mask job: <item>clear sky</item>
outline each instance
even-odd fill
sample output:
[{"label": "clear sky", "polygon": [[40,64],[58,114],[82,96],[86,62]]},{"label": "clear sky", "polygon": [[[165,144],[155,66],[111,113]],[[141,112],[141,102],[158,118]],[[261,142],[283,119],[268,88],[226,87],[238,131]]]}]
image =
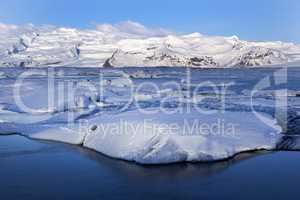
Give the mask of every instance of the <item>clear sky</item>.
[{"label": "clear sky", "polygon": [[19,24],[32,23],[36,25],[47,24],[80,28],[92,28],[93,24],[110,23],[114,24],[123,21],[130,20],[139,22],[147,26],[166,28],[178,32],[198,32],[211,35],[226,35],[224,36],[236,35],[243,39],[252,40],[278,40],[295,42],[300,43],[300,0],[150,0],[45,0],[0,0],[0,22],[5,23]]}]

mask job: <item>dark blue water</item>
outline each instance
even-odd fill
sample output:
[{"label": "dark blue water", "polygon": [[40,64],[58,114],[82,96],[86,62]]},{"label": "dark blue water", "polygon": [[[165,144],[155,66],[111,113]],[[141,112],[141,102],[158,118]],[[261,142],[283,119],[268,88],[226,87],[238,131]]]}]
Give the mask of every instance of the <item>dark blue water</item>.
[{"label": "dark blue water", "polygon": [[224,162],[209,164],[181,164],[165,166],[147,167],[121,161],[110,159],[99,154],[79,147],[63,144],[29,140],[20,136],[0,136],[0,199],[7,200],[25,200],[82,199],[188,199],[265,199],[299,199],[300,192],[298,183],[300,179],[300,165],[299,152],[288,152],[244,154],[234,159]]}]

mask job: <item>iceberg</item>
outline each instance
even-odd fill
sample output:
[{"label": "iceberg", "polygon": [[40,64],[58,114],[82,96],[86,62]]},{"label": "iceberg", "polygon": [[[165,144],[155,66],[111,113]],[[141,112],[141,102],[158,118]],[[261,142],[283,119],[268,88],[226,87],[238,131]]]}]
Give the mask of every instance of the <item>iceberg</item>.
[{"label": "iceberg", "polygon": [[[139,111],[131,111],[118,114],[108,114],[95,117],[89,120],[88,125],[72,124],[29,124],[1,123],[0,130],[1,134],[17,133],[35,139],[39,139],[56,141],[80,145],[84,147],[92,149],[111,157],[136,162],[142,164],[163,164],[179,162],[200,162],[215,161],[230,158],[239,153],[244,152],[258,150],[271,150],[276,149],[277,145],[281,138],[281,128],[274,119],[271,127],[259,121],[253,113],[235,112],[217,113],[209,115],[197,113],[194,109],[191,113],[174,113],[170,115],[163,112],[152,109],[148,111],[155,114],[142,115]],[[218,130],[219,127],[224,130]]]},{"label": "iceberg", "polygon": [[[272,127],[262,124],[253,114],[249,113],[236,112],[216,113],[211,115],[201,114],[196,112],[188,113],[174,113],[170,115],[159,112],[141,117],[140,113],[135,111],[115,115],[105,116],[90,121],[98,127],[96,133],[88,133],[83,144],[84,146],[93,149],[111,157],[133,161],[144,164],[156,164],[180,162],[184,162],[215,161],[229,158],[241,152],[265,149],[266,150],[271,150],[275,148],[278,140],[281,136],[281,127],[277,125],[275,119]],[[222,127],[227,130],[214,131],[205,129],[205,127],[219,126],[217,124],[220,120],[224,122],[224,126],[228,125],[233,127]],[[117,127],[117,132],[113,131]]]}]

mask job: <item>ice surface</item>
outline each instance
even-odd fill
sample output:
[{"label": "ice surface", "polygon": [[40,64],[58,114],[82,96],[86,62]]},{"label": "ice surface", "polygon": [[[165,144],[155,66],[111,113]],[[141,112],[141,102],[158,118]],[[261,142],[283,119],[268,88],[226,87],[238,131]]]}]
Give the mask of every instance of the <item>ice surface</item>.
[{"label": "ice surface", "polygon": [[[241,152],[259,150],[299,150],[299,98],[294,95],[299,89],[297,85],[299,71],[295,69],[291,74],[294,76],[288,95],[289,122],[288,126],[289,130],[287,134],[283,134],[283,129],[274,117],[275,107],[273,88],[258,93],[251,100],[249,96],[251,88],[260,78],[273,72],[261,70],[257,71],[229,70],[219,71],[192,70],[192,82],[188,87],[167,87],[163,84],[170,80],[182,86],[185,75],[185,69],[162,69],[152,70],[146,69],[106,70],[102,71],[77,69],[70,69],[59,75],[54,81],[55,101],[48,107],[48,83],[43,76],[30,77],[22,83],[17,84],[16,79],[2,79],[0,87],[0,134],[20,134],[30,138],[56,141],[79,145],[99,152],[111,157],[144,164],[162,164],[180,162],[200,162],[215,161],[229,158]],[[191,88],[197,87],[197,83],[208,80],[215,81],[216,88],[222,87],[222,83],[235,82],[225,95],[225,110],[222,110],[222,100],[219,95],[224,93],[203,88],[195,93],[190,93]],[[17,86],[21,86],[19,98],[32,110],[23,110],[18,106],[13,92]],[[149,84],[138,91],[134,90],[152,77],[157,77],[150,80],[157,84],[159,90],[155,91]],[[23,71],[3,69],[3,73],[15,76]],[[74,96],[70,99],[65,96],[69,89]],[[87,84],[93,84],[96,89],[86,89]],[[249,74],[248,78],[239,75],[245,73]],[[65,87],[58,87],[61,83],[65,83]],[[129,99],[133,101],[133,105],[128,103]],[[102,89],[98,90],[101,85]]]},{"label": "ice surface", "polygon": [[0,72],[0,80],[2,78],[6,78],[5,73],[4,72]]},{"label": "ice surface", "polygon": [[[141,113],[135,111],[124,113],[118,115],[104,116],[92,120],[91,123],[98,125],[97,131],[88,134],[83,145],[115,158],[118,158],[145,164],[155,164],[190,161],[212,161],[229,158],[238,153],[245,151],[265,149],[270,150],[275,148],[277,142],[280,137],[281,128],[276,123],[275,119],[273,127],[263,124],[251,113],[233,112],[226,112],[226,114],[217,113],[209,115],[197,113],[194,109],[190,114],[186,113],[175,113],[170,115],[159,112],[155,114],[147,115],[141,119]],[[225,120],[227,125],[231,123],[236,125],[236,131],[222,133],[220,132],[213,133],[201,128],[192,128],[195,123],[210,125],[217,124],[219,120]],[[127,127],[134,127],[126,129],[122,127],[127,120],[131,124]],[[115,128],[115,126],[120,127],[117,133],[113,130],[109,131],[106,129]],[[174,124],[178,125],[178,127],[169,128]],[[243,115],[243,120],[240,119]]]}]

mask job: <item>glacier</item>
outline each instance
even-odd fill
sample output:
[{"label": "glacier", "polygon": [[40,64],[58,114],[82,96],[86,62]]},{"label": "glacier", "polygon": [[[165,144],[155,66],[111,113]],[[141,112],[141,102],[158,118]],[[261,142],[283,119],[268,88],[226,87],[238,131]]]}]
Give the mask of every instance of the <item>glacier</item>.
[{"label": "glacier", "polygon": [[260,42],[244,41],[235,36],[228,37],[203,35],[199,33],[185,34],[180,34],[162,29],[152,29],[135,22],[128,21],[114,25],[107,24],[99,25],[94,29],[85,30],[65,27],[24,25],[20,26],[4,24],[0,24],[0,67],[111,67],[159,67],[163,66],[170,67],[222,68],[229,67],[238,67],[269,66],[282,64],[299,63],[300,57],[300,46],[292,43],[276,42]]},{"label": "glacier", "polygon": [[[299,150],[300,98],[296,95],[300,92],[298,81],[300,72],[299,68],[291,68],[288,74],[291,82],[288,86],[287,101],[288,121],[287,128],[284,128],[274,113],[277,107],[275,96],[276,87],[266,88],[250,98],[251,90],[259,80],[274,73],[277,69],[270,68],[256,69],[221,69],[217,70],[191,69],[191,84],[185,82],[186,68],[125,68],[120,69],[48,68],[5,68],[0,69],[1,73],[0,84],[0,134],[19,134],[29,138],[62,142],[77,145],[91,149],[110,157],[143,164],[165,164],[181,162],[212,162],[231,158],[239,153],[262,150]],[[194,90],[199,84],[212,80],[217,88],[228,85],[226,92],[205,86],[199,90]],[[49,86],[48,73],[54,73],[53,88]],[[30,72],[29,76],[20,83],[17,79],[21,74]],[[54,89],[54,102],[49,104],[49,94]],[[19,99],[26,107],[19,106]],[[157,86],[157,90],[153,87],[152,83]],[[70,93],[73,98],[67,98]]]}]

